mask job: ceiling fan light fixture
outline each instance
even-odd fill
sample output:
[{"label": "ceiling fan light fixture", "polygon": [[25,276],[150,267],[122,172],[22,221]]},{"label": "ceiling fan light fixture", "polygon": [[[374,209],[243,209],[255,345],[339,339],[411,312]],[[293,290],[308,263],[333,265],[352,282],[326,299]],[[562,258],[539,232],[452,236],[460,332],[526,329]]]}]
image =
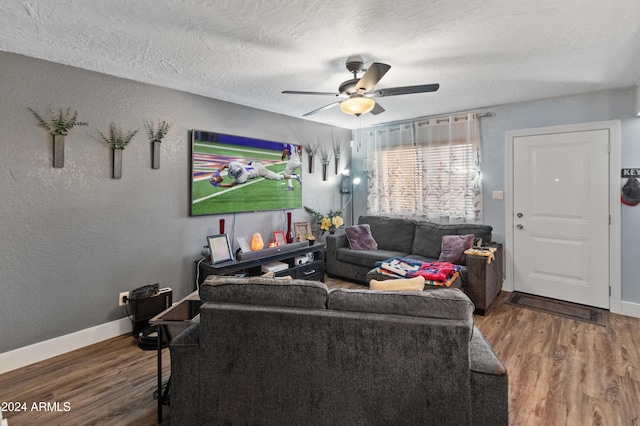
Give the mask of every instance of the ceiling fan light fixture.
[{"label": "ceiling fan light fixture", "polygon": [[353,96],[341,102],[340,105],[341,110],[345,113],[357,116],[371,111],[375,106],[376,102],[372,99],[367,97],[359,96]]},{"label": "ceiling fan light fixture", "polygon": [[[308,95],[341,96],[348,97],[343,101],[336,101],[302,115],[306,117],[339,105],[344,113],[358,117],[365,113],[371,112],[372,115],[377,115],[382,113],[386,110],[372,98],[431,92],[438,90],[440,84],[427,84],[411,86],[405,86],[383,89],[374,91],[376,85],[392,66],[382,63],[374,62],[365,70],[362,66],[364,62],[359,55],[348,57],[346,65],[348,71],[353,72],[353,78],[342,82],[338,88],[338,93],[325,92],[293,91],[286,90],[281,93],[285,94]],[[364,75],[358,79],[357,73],[364,70]]]}]

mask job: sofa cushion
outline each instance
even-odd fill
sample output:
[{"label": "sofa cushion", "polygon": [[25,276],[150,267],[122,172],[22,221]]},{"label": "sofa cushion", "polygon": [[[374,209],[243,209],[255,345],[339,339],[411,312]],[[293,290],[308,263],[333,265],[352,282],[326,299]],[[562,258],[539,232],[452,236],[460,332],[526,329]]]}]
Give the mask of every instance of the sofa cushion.
[{"label": "sofa cushion", "polygon": [[412,278],[405,278],[386,280],[379,281],[373,278],[369,283],[369,288],[372,290],[384,291],[393,290],[409,290],[420,291],[424,290],[425,282],[424,277],[419,276]]},{"label": "sofa cushion", "polygon": [[488,225],[476,224],[439,224],[423,221],[419,221],[416,226],[415,235],[411,253],[429,258],[438,259],[440,255],[442,238],[445,235],[457,235],[474,234],[476,238],[481,238],[486,242],[491,241],[491,237],[492,227]]},{"label": "sofa cushion", "polygon": [[468,234],[464,235],[445,235],[442,237],[441,252],[439,259],[440,262],[448,262],[459,265],[466,265],[466,258],[465,251],[473,246],[474,238],[474,234]]},{"label": "sofa cushion", "polygon": [[369,224],[363,224],[359,225],[350,226],[345,228],[345,232],[351,249],[356,250],[376,250],[378,246],[375,240],[372,236]]},{"label": "sofa cushion", "polygon": [[211,275],[204,281],[199,290],[200,298],[203,303],[209,302],[272,306],[292,307],[318,309],[326,309],[328,289],[324,283],[312,281],[283,279],[277,279],[258,277],[234,277]]},{"label": "sofa cushion", "polygon": [[358,224],[369,224],[371,233],[378,245],[378,249],[407,253],[411,253],[412,247],[414,242],[414,238],[416,223],[414,220],[398,218],[393,218],[381,216],[360,216]]},{"label": "sofa cushion", "polygon": [[392,291],[382,292],[370,290],[343,289],[339,288],[329,290],[328,303],[328,309],[332,310],[386,314],[393,314],[417,317],[463,320],[468,321],[471,328],[473,324],[472,314],[474,310],[473,304],[463,292],[453,289],[436,289],[429,291]]},{"label": "sofa cushion", "polygon": [[376,262],[388,259],[397,256],[403,256],[405,253],[379,249],[377,250],[351,250],[353,249],[343,247],[338,249],[336,253],[336,258],[338,261],[365,267],[372,268],[374,267]]}]

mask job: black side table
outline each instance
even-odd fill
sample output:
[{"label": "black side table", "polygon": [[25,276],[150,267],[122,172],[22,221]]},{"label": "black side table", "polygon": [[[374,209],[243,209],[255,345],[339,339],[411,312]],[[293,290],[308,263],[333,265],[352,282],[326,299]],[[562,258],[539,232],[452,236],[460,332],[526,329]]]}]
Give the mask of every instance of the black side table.
[{"label": "black side table", "polygon": [[162,342],[165,337],[168,344],[183,331],[191,325],[199,321],[199,308],[201,304],[198,291],[194,291],[180,301],[149,320],[149,324],[157,327],[157,331],[158,335],[157,340],[157,375],[158,382],[157,386],[158,402],[158,423],[162,423],[163,411],[163,405],[169,405],[170,377],[163,393],[162,372]]}]

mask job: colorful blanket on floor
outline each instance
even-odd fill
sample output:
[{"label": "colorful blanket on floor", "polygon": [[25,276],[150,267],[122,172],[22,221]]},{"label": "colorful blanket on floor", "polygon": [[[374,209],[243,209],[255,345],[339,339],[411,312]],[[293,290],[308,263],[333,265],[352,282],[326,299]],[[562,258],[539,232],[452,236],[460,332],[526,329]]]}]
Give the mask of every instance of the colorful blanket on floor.
[{"label": "colorful blanket on floor", "polygon": [[447,262],[425,262],[413,259],[400,258],[393,258],[380,262],[376,263],[377,273],[399,278],[410,278],[418,276],[424,277],[427,285],[443,286],[448,287],[457,279],[461,267]]}]

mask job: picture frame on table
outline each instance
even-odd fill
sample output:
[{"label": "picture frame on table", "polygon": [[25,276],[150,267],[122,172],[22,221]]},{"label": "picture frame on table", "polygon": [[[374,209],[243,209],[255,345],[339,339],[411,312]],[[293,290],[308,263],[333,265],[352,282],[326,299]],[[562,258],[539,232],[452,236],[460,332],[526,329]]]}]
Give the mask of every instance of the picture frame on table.
[{"label": "picture frame on table", "polygon": [[211,256],[211,263],[216,264],[235,260],[232,252],[230,243],[228,235],[226,234],[209,235],[207,239],[209,245]]},{"label": "picture frame on table", "polygon": [[248,241],[246,237],[242,236],[237,238],[237,239],[241,253],[246,253],[251,252],[251,249]]},{"label": "picture frame on table", "polygon": [[286,245],[286,240],[284,230],[274,231],[274,240],[278,246],[282,245]]},{"label": "picture frame on table", "polygon": [[295,222],[294,224],[294,228],[296,240],[296,242],[299,242],[307,240],[307,235],[312,235],[310,222]]}]

